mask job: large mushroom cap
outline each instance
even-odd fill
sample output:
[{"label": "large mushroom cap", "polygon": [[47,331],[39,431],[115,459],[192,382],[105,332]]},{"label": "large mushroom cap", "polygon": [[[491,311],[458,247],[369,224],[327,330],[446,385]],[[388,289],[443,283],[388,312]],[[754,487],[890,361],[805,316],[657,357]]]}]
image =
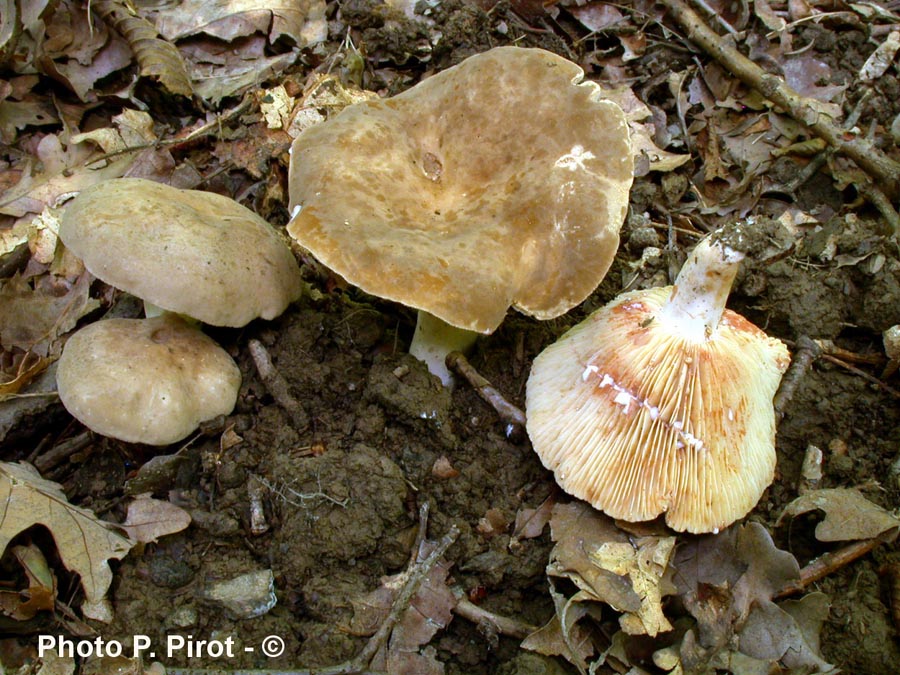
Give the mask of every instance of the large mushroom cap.
[{"label": "large mushroom cap", "polygon": [[187,436],[203,421],[232,412],[241,382],[240,371],[229,355],[206,335],[172,314],[150,319],[111,319],[94,322],[69,337],[58,363],[57,382],[60,398],[68,411],[89,428],[103,435],[127,441],[158,445],[173,443]]},{"label": "large mushroom cap", "polygon": [[102,182],[81,192],[64,210],[59,233],[65,245],[81,258],[90,272],[106,282],[171,312],[181,313],[212,325],[243,326],[258,317],[273,319],[301,294],[301,279],[298,265],[286,244],[266,221],[230,198],[212,193],[179,189],[140,178],[123,178]]},{"label": "large mushroom cap", "polygon": [[537,356],[527,386],[527,431],[544,465],[555,472],[556,480],[565,491],[587,501],[613,517],[631,521],[650,520],[665,512],[667,524],[678,531],[707,532],[720,530],[750,511],[773,479],[775,422],[772,400],[790,357],[785,346],[730,310],[725,310],[713,334],[706,336],[676,331],[661,311],[676,287],[669,287],[626,293],[590,316]]},{"label": "large mushroom cap", "polygon": [[301,207],[287,228],[290,234],[325,265],[365,291],[428,312],[459,328],[488,333],[500,325],[510,305],[541,319],[558,316],[583,300],[602,280],[614,256],[632,182],[633,158],[626,118],[618,105],[604,99],[596,83],[582,82],[583,71],[575,64],[544,50],[501,47],[476,55],[392,98],[355,104],[325,123],[308,128],[293,143],[290,182],[291,210]]}]

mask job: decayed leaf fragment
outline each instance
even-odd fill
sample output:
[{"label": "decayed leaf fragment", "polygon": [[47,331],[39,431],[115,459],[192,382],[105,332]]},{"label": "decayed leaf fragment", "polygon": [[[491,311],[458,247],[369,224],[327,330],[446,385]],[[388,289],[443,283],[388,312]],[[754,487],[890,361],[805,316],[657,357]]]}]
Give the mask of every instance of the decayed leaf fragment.
[{"label": "decayed leaf fragment", "polygon": [[28,580],[28,588],[17,590],[0,590],[0,613],[10,617],[17,621],[26,621],[33,618],[39,611],[54,609],[56,597],[56,580],[43,554],[35,544],[24,546],[14,546],[11,551],[21,566]]},{"label": "decayed leaf fragment", "polygon": [[552,537],[556,543],[547,568],[548,575],[569,578],[587,595],[582,599],[603,602],[622,612],[620,623],[625,631],[631,634],[646,634],[652,636],[672,628],[662,610],[662,596],[666,594],[661,582],[674,548],[675,537],[646,536],[635,539],[616,527],[612,519],[596,511],[584,503],[578,502],[554,507],[551,522]]},{"label": "decayed leaf fragment", "polygon": [[59,336],[73,329],[81,317],[99,307],[99,301],[88,296],[92,277],[85,272],[74,284],[37,284],[33,288],[28,280],[18,276],[13,277],[0,284],[0,347],[9,350],[16,348],[31,352],[41,357],[49,356],[52,346]]},{"label": "decayed leaf fragment", "polygon": [[160,38],[152,24],[144,18],[138,15],[130,5],[118,0],[95,0],[92,7],[125,38],[131,47],[140,66],[141,75],[157,78],[164,87],[172,93],[190,97],[193,93],[185,65],[176,47],[171,43]]},{"label": "decayed leaf fragment", "polygon": [[[582,502],[555,505],[550,522],[552,537],[556,544],[551,554],[547,570],[556,611],[555,615],[548,624],[526,638],[522,647],[545,654],[563,656],[584,673],[588,671],[588,661],[592,655],[602,651],[604,646],[593,643],[590,630],[579,622],[589,616],[596,616],[600,608],[594,603],[603,603],[622,613],[618,620],[625,634],[653,637],[672,628],[662,609],[662,598],[674,592],[666,574],[677,538],[670,536],[646,536],[634,538],[616,526],[613,520]],[[578,587],[578,592],[567,598],[555,589],[554,580],[561,578],[568,579]]]},{"label": "decayed leaf fragment", "polygon": [[152,498],[151,493],[146,493],[137,496],[128,506],[127,517],[122,527],[135,542],[148,543],[156,542],[159,537],[179,532],[187,528],[191,522],[191,516],[187,511],[169,502]]},{"label": "decayed leaf fragment", "polygon": [[673,558],[674,582],[686,609],[696,619],[696,626],[685,633],[681,643],[659,651],[653,659],[675,673],[699,672],[704,668],[718,668],[740,675],[759,672],[766,673],[779,664],[791,668],[805,668],[805,672],[826,672],[831,666],[818,655],[817,633],[822,624],[808,621],[808,608],[814,605],[823,621],[826,615],[822,597],[804,598],[802,611],[795,603],[774,604],[772,598],[778,590],[799,577],[799,565],[791,554],[776,548],[768,532],[758,523],[748,523],[712,536],[708,535],[684,541]]},{"label": "decayed leaf fragment", "polygon": [[[451,564],[441,559],[430,571],[399,621],[394,627],[387,645],[375,657],[371,666],[373,670],[381,670],[397,675],[438,675],[443,672],[443,667],[436,661],[432,648],[419,649],[428,643],[438,630],[446,627],[452,619],[452,610],[457,601],[453,593],[447,585],[447,577]],[[367,595],[352,600],[354,613],[349,632],[359,635],[373,635],[387,617],[394,601],[408,579],[408,571],[382,578],[382,585]],[[420,544],[417,556],[419,562],[425,560],[436,548],[437,542],[426,540]]]},{"label": "decayed leaf fragment", "polygon": [[104,597],[113,578],[107,560],[123,558],[133,546],[133,542],[115,531],[113,526],[98,519],[92,512],[69,503],[59,484],[45,479],[30,465],[23,463],[0,463],[0,503],[7,505],[0,517],[0,553],[4,550],[12,538],[33,525],[40,524],[48,528],[53,536],[62,562],[70,570],[79,573],[85,596],[82,611],[86,617],[107,621],[111,620],[111,611]]},{"label": "decayed leaf fragment", "polygon": [[822,510],[825,514],[825,519],[816,526],[815,533],[817,539],[824,542],[843,541],[874,538],[889,530],[900,527],[900,520],[882,508],[867,499],[855,489],[837,488],[809,491],[788,504],[778,521],[779,525],[785,519],[815,510]]}]

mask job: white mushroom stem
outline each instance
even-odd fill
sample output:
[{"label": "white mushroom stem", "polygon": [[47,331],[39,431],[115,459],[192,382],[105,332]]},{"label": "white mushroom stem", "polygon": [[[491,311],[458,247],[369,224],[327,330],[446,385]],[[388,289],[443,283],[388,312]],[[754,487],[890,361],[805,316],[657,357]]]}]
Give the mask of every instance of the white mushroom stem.
[{"label": "white mushroom stem", "polygon": [[694,248],[678,275],[671,296],[657,316],[657,320],[664,322],[675,332],[686,339],[700,342],[710,339],[715,332],[724,311],[727,299],[740,263],[744,255],[719,241],[713,242],[708,236]]},{"label": "white mushroom stem", "polygon": [[415,332],[409,351],[414,356],[426,364],[430,372],[439,378],[445,387],[453,387],[453,377],[446,365],[446,356],[453,351],[465,352],[473,346],[478,336],[478,333],[453,326],[423,310],[419,310]]}]

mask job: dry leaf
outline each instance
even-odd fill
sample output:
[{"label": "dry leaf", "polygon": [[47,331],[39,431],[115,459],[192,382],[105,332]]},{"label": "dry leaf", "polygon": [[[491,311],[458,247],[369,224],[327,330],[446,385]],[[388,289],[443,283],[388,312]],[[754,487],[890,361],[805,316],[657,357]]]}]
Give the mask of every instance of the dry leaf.
[{"label": "dry leaf", "polygon": [[631,138],[633,147],[636,155],[646,157],[649,162],[649,171],[657,171],[664,172],[671,171],[687,162],[691,157],[686,154],[675,154],[659,148],[653,140],[654,132],[652,125],[643,123],[646,120],[652,118],[652,112],[644,103],[640,101],[630,88],[622,87],[621,88],[604,90],[603,97],[617,103],[624,111],[632,134]]},{"label": "dry leaf", "polygon": [[819,627],[808,620],[805,612],[809,607],[822,608],[818,600],[812,600],[799,611],[794,605],[776,605],[771,599],[778,590],[799,578],[799,565],[792,555],[776,548],[768,532],[756,522],[726,529],[718,535],[707,535],[683,542],[675,554],[673,579],[686,609],[696,619],[696,627],[689,630],[678,647],[678,663],[672,671],[692,672],[703,663],[740,675],[771,672],[778,665],[801,669],[805,672],[823,672],[831,667],[818,654],[816,633]]},{"label": "dry leaf", "polygon": [[12,552],[25,572],[29,584],[27,589],[17,590],[0,590],[0,612],[18,621],[26,621],[32,619],[39,611],[54,610],[56,597],[56,580],[48,566],[46,559],[37,546],[31,544],[27,546],[14,546]]},{"label": "dry leaf", "polygon": [[754,0],[753,7],[754,12],[767,28],[772,31],[783,31],[786,27],[786,21],[775,12],[767,0]]},{"label": "dry leaf", "polygon": [[110,31],[104,23],[93,20],[88,8],[70,0],[61,0],[51,5],[52,11],[41,25],[33,27],[36,45],[33,55],[40,71],[67,84],[81,100],[87,102],[97,97],[93,89],[96,82],[131,64],[132,54],[126,42],[115,31]]},{"label": "dry leaf", "polygon": [[510,542],[510,548],[513,548],[520,540],[539,537],[550,519],[555,501],[553,498],[548,497],[537,509],[526,508],[522,508],[517,512],[515,520],[514,529]]},{"label": "dry leaf", "polygon": [[672,629],[662,610],[662,600],[661,579],[667,568],[675,543],[675,537],[644,537],[630,542],[607,542],[588,554],[593,562],[602,568],[629,579],[635,592],[641,600],[641,607],[637,612],[624,614],[620,619],[620,624],[625,632],[631,634],[645,634],[652,637],[658,634]]},{"label": "dry leaf", "polygon": [[817,525],[815,532],[817,540],[825,542],[842,541],[874,538],[887,531],[900,526],[900,520],[864,497],[855,489],[836,488],[810,491],[788,504],[778,521],[779,525],[785,517],[792,517],[815,510],[822,510],[825,514],[824,520]]},{"label": "dry leaf", "polygon": [[578,622],[588,614],[588,606],[568,599],[556,590],[551,580],[550,592],[556,610],[554,615],[548,623],[530,635],[521,643],[521,647],[548,656],[561,656],[574,665],[582,674],[588,671],[588,662],[597,651],[590,635],[590,631]]},{"label": "dry leaf", "polygon": [[215,104],[229,96],[235,96],[245,90],[277,75],[295,63],[300,53],[296,49],[283,54],[269,55],[267,51],[268,44],[264,36],[256,34],[240,40],[239,44],[232,45],[213,38],[197,37],[180,49],[187,60],[190,75],[196,94]]},{"label": "dry leaf", "polygon": [[98,519],[92,512],[69,503],[59,484],[43,479],[33,467],[24,463],[0,463],[0,503],[6,505],[0,520],[0,551],[4,550],[12,538],[33,525],[42,524],[51,532],[61,559],[66,568],[79,574],[85,595],[82,611],[89,618],[111,618],[110,611],[104,597],[113,578],[107,560],[124,558],[134,543],[116,532],[111,525]]},{"label": "dry leaf", "polygon": [[176,47],[171,43],[159,38],[154,27],[150,22],[134,13],[130,6],[117,0],[94,0],[92,7],[126,39],[133,51],[140,67],[141,76],[156,78],[171,93],[188,97],[192,96],[193,92],[184,62]]},{"label": "dry leaf", "polygon": [[36,283],[36,287],[32,288],[30,281],[17,275],[5,281],[0,287],[0,343],[5,350],[16,348],[44,357],[49,355],[53,344],[61,335],[73,329],[79,319],[99,306],[99,301],[90,298],[89,293],[92,277],[84,272],[72,286],[65,282],[58,286]]},{"label": "dry leaf", "polygon": [[263,0],[185,0],[177,4],[158,10],[156,17],[156,27],[163,36],[173,41],[200,33],[204,33],[227,42],[259,32],[267,36],[270,43],[274,43],[284,36],[291,38],[296,46],[303,47],[323,41],[328,34],[324,19],[325,4],[323,0],[282,0],[278,2],[267,2]]},{"label": "dry leaf", "polygon": [[868,58],[861,69],[859,75],[859,79],[864,82],[875,80],[881,77],[892,64],[900,47],[900,32],[892,31],[887,38]]},{"label": "dry leaf", "polygon": [[169,502],[155,499],[148,494],[142,494],[130,503],[128,507],[126,520],[121,526],[128,534],[131,539],[140,543],[154,543],[160,537],[182,531],[191,524],[191,516],[187,511]]},{"label": "dry leaf", "polygon": [[[372,668],[399,675],[429,675],[442,672],[431,650],[423,649],[419,648],[428,643],[438,630],[445,628],[452,620],[452,610],[456,605],[456,598],[445,582],[451,565],[442,560],[433,567],[392,632],[387,646],[373,662]],[[348,631],[357,635],[371,635],[380,627],[390,610],[394,599],[408,578],[407,572],[383,578],[381,586],[365,596],[351,600],[355,612]],[[434,550],[435,542],[426,540],[420,546],[417,560],[422,561]]]},{"label": "dry leaf", "polygon": [[611,541],[628,542],[628,536],[616,527],[613,520],[582,502],[555,505],[550,523],[552,539],[557,543],[550,556],[547,572],[550,576],[568,578],[598,601],[603,602],[621,612],[638,612],[641,607],[641,600],[627,579],[594,564],[588,553]]},{"label": "dry leaf", "polygon": [[57,206],[71,195],[106,179],[121,177],[132,163],[134,155],[126,153],[99,164],[93,162],[102,154],[90,144],[80,145],[52,134],[44,136],[38,144],[35,163],[25,167],[21,179],[17,185],[0,195],[0,213],[24,219],[27,224],[48,206]]},{"label": "dry leaf", "polygon": [[27,352],[19,358],[13,357],[15,368],[10,372],[0,368],[0,402],[5,401],[15,396],[45,370],[51,363],[50,359],[43,358]]}]

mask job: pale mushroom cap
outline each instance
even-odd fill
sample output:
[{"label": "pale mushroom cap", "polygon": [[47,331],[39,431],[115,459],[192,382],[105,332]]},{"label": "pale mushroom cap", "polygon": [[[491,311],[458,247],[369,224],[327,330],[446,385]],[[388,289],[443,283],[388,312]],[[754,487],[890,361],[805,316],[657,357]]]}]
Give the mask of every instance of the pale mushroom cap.
[{"label": "pale mushroom cap", "polygon": [[625,115],[617,105],[604,99],[596,83],[582,82],[583,71],[573,63],[544,50],[501,47],[476,55],[392,98],[355,104],[327,122],[306,129],[293,143],[290,179],[291,213],[300,206],[287,231],[326,266],[366,292],[424,310],[459,328],[490,333],[501,323],[510,305],[541,319],[556,317],[582,301],[603,279],[618,247],[618,233],[625,216],[633,171],[632,149]]},{"label": "pale mushroom cap", "polygon": [[241,381],[240,371],[229,355],[205,334],[171,314],[149,319],[111,319],[94,322],[69,337],[58,363],[57,382],[60,399],[72,415],[95,432],[122,440],[157,445],[173,443],[186,437],[202,422],[233,411]]},{"label": "pale mushroom cap", "polygon": [[682,339],[656,318],[672,292],[672,286],[624,294],[573,328],[536,358],[527,385],[527,430],[537,454],[566,492],[585,500],[614,518],[644,522],[665,512],[667,524],[678,531],[707,532],[720,530],[750,512],[773,479],[775,463],[775,417],[771,402],[790,359],[786,347],[732,311],[726,309],[716,331],[706,340]]},{"label": "pale mushroom cap", "polygon": [[183,314],[213,325],[241,327],[257,317],[271,319],[282,313],[301,293],[300,270],[288,246],[266,221],[230,198],[212,193],[179,189],[140,178],[123,178],[102,182],[81,192],[64,210],[59,233],[65,245],[83,260],[88,270],[102,280],[166,310]]}]

